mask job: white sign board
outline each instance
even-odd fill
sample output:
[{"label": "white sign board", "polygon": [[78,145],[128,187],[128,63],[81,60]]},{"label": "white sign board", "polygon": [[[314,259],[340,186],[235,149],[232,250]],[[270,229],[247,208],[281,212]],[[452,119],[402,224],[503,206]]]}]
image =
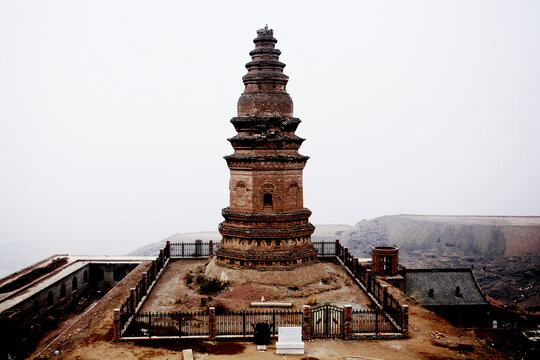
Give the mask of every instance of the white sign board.
[{"label": "white sign board", "polygon": [[276,344],[276,354],[304,354],[304,344],[302,341],[302,327],[278,327],[278,341]]}]

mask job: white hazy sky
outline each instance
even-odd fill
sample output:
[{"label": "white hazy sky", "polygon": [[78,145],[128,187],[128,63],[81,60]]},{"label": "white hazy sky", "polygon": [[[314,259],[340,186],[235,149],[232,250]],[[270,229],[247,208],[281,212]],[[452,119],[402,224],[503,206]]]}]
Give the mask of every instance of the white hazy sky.
[{"label": "white hazy sky", "polygon": [[229,121],[234,115],[256,30],[268,23],[278,41],[290,80],[288,90],[295,103],[295,115],[303,121],[296,134],[307,139],[300,152],[311,157],[304,172],[304,204],[313,211],[312,223],[355,223],[362,219],[397,213],[505,215],[540,215],[540,1],[248,1],[48,1],[0,0],[0,251],[0,274],[54,253],[121,254],[178,232],[214,230],[222,219],[219,211],[228,204],[228,169],[222,157],[233,152],[226,139],[236,133]]}]

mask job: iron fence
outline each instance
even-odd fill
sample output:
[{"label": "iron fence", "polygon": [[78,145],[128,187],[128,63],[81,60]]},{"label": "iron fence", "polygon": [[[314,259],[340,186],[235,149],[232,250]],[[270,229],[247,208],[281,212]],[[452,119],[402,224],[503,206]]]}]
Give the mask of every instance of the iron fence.
[{"label": "iron fence", "polygon": [[374,297],[378,302],[380,304],[382,304],[382,288],[381,284],[377,281],[373,281],[372,283],[371,290]]},{"label": "iron fence", "polygon": [[393,319],[398,326],[400,331],[402,330],[403,324],[403,310],[401,306],[395,297],[391,293],[387,293],[383,307],[384,311]]},{"label": "iron fence", "polygon": [[378,310],[370,310],[356,309],[352,311],[352,333],[371,333],[396,332],[395,326]]},{"label": "iron fence", "polygon": [[129,337],[147,337],[170,336],[208,336],[209,332],[209,315],[205,312],[185,312],[159,313],[149,312],[136,314],[133,318],[128,328],[123,335]]},{"label": "iron fence", "polygon": [[336,247],[335,242],[319,241],[314,241],[312,243],[314,247],[317,251],[318,252],[317,257],[335,256],[336,252]]},{"label": "iron fence", "polygon": [[196,241],[194,242],[170,243],[170,255],[172,258],[201,257],[210,257],[210,248],[212,248],[212,256],[215,256],[216,246],[210,246],[212,245],[218,245],[213,242]]},{"label": "iron fence", "polygon": [[344,335],[344,309],[329,305],[325,305],[311,309],[311,316],[310,329],[312,338],[342,338]]},{"label": "iron fence", "polygon": [[[209,332],[209,321],[208,314],[203,312],[183,313],[148,313],[134,314],[133,310],[139,304],[157,278],[159,272],[169,258],[208,257],[214,255],[219,243],[198,241],[188,243],[169,243],[152,264],[147,272],[147,284],[142,278],[136,286],[134,297],[129,296],[120,309],[120,328],[123,336],[207,336]],[[385,312],[365,310],[353,310],[353,333],[369,332],[394,332],[403,330],[403,309],[397,300],[389,293],[383,296],[382,286],[375,278],[369,275],[362,266],[353,266],[354,257],[338,242],[317,241],[312,243],[317,250],[319,257],[330,256],[338,257],[343,263],[365,287],[382,307]],[[249,336],[253,334],[253,325],[259,322],[270,323],[274,336],[278,327],[291,326],[302,326],[303,316],[301,311],[283,311],[249,311],[215,314],[216,335],[228,335]],[[312,314],[311,332],[313,337],[336,337],[343,333],[343,309],[313,309]]]},{"label": "iron fence", "polygon": [[302,311],[254,311],[228,312],[216,315],[216,335],[229,335],[250,336],[254,334],[254,326],[258,323],[263,322],[269,324],[273,335],[275,335],[278,327],[302,326]]}]

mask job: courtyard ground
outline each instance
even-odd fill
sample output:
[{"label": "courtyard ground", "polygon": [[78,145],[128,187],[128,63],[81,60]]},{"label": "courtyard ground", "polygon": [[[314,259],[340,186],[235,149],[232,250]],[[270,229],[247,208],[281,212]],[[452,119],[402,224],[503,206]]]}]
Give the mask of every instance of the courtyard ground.
[{"label": "courtyard ground", "polygon": [[360,340],[356,341],[328,340],[305,341],[306,355],[275,355],[275,341],[268,347],[266,352],[257,352],[255,344],[248,342],[222,342],[165,340],[161,341],[113,341],[113,309],[120,307],[132,287],[139,281],[141,274],[148,266],[148,262],[136,268],[98,303],[54,341],[47,349],[40,354],[40,358],[66,359],[182,359],[181,350],[188,348],[193,349],[197,360],[202,359],[228,360],[237,359],[296,359],[300,360],[375,359],[508,359],[509,356],[498,351],[483,340],[476,337],[472,331],[456,328],[439,316],[417,305],[413,301],[398,293],[396,289],[391,290],[401,301],[410,306],[410,337],[406,339],[392,340]]},{"label": "courtyard ground", "polygon": [[[189,260],[170,262],[142,307],[141,312],[168,312],[205,310],[209,305],[231,310],[249,310],[251,302],[260,302],[263,297],[266,302],[292,302],[294,310],[301,310],[306,303],[349,303],[358,308],[367,308],[371,302],[364,292],[354,284],[342,268],[333,263],[324,262],[309,266],[297,268],[293,271],[272,271],[240,270],[227,269],[216,266],[214,262]],[[194,273],[198,269],[210,277],[230,280],[230,283],[222,293],[216,294],[200,295],[193,284],[187,284],[185,276],[190,270]],[[201,299],[205,305],[201,305]]]}]

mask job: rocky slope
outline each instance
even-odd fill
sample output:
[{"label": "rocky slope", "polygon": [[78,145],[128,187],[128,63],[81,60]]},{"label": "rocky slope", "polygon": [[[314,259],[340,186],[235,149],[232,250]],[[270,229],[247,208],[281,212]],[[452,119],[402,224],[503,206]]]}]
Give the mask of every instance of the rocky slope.
[{"label": "rocky slope", "polygon": [[344,233],[340,237],[354,254],[360,257],[370,257],[371,247],[381,245],[397,245],[400,249],[400,263],[411,268],[452,267],[472,267],[483,290],[489,295],[505,303],[516,303],[527,308],[540,306],[538,290],[540,283],[540,217],[491,217],[398,215],[385,216],[370,220],[363,220]]}]

